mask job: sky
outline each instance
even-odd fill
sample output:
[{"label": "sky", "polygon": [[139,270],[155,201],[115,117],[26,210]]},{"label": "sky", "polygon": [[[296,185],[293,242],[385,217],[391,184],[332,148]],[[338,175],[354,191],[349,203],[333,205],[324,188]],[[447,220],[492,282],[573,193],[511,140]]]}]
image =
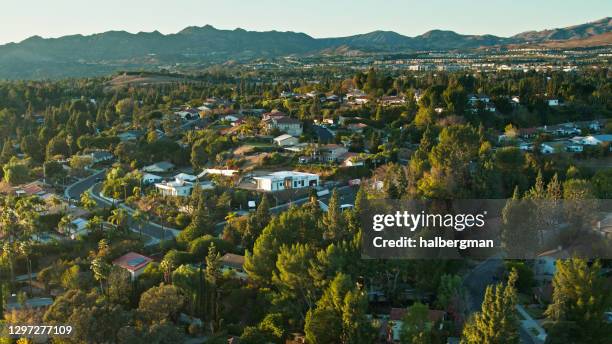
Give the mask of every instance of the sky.
[{"label": "sky", "polygon": [[317,38],[345,36],[379,30],[390,30],[409,36],[415,36],[433,29],[451,30],[464,34],[492,34],[500,36],[510,36],[523,31],[561,27],[584,23],[612,15],[612,0],[377,0],[139,0],[2,0],[0,6],[0,44],[20,41],[30,36],[55,37],[72,34],[90,34],[113,30],[122,30],[133,32],[157,30],[165,34],[177,32],[188,26],[202,26],[208,24],[220,29],[232,29],[239,27],[248,30],[265,31],[270,30],[303,32]]}]

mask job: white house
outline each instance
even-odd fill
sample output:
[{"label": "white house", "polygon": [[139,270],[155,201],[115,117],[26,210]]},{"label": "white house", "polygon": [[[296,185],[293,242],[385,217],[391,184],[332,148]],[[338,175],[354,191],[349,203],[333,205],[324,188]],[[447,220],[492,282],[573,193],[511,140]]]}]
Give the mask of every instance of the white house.
[{"label": "white house", "polygon": [[155,184],[155,187],[161,195],[165,196],[186,197],[190,195],[193,189],[193,184],[188,182],[176,180],[175,181],[158,183]]},{"label": "white house", "polygon": [[196,181],[198,177],[196,177],[196,176],[184,173],[180,173],[174,176],[174,177],[176,181],[194,182]]},{"label": "white house", "polygon": [[162,177],[152,174],[148,173],[145,173],[142,177],[142,183],[146,185],[148,185],[161,182],[163,179]]},{"label": "white house", "polygon": [[541,144],[540,148],[540,152],[543,154],[551,154],[555,152],[554,148],[551,146],[547,144]]},{"label": "white house", "polygon": [[576,153],[583,152],[583,146],[578,144],[568,144],[566,147],[566,151]]},{"label": "white house", "polygon": [[90,153],[89,154],[92,160],[92,163],[97,163],[105,161],[109,161],[113,159],[113,154],[108,151],[104,150],[98,150]]},{"label": "white house", "polygon": [[113,261],[113,265],[118,266],[126,270],[130,273],[131,279],[133,281],[144,272],[145,268],[154,260],[143,255],[133,252],[129,252]]},{"label": "white house", "polygon": [[547,101],[548,105],[548,106],[552,107],[559,106],[560,104],[558,99],[550,99]]},{"label": "white house", "polygon": [[319,176],[315,174],[293,171],[281,171],[277,172],[274,172],[264,176],[254,177],[257,185],[257,189],[265,191],[277,191],[310,187],[316,187],[319,183]]},{"label": "white house", "polygon": [[287,146],[291,146],[295,145],[299,143],[299,139],[288,134],[283,134],[273,139],[274,143],[279,146],[282,147]]},{"label": "white house", "polygon": [[343,159],[342,165],[346,167],[355,167],[364,166],[364,160],[356,153],[347,153],[342,157]]},{"label": "white house", "polygon": [[590,135],[582,138],[581,140],[581,144],[586,145],[599,145],[608,142],[612,142],[612,135],[608,134],[603,134],[601,135]]}]

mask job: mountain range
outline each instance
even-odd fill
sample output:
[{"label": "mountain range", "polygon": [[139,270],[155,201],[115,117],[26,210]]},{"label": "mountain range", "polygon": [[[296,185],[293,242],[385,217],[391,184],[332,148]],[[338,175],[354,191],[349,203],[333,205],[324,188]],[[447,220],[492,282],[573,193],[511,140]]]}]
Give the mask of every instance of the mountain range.
[{"label": "mountain range", "polygon": [[112,31],[85,36],[74,35],[46,39],[36,35],[18,43],[11,43],[0,46],[0,78],[13,79],[33,79],[99,75],[119,70],[155,68],[165,65],[215,63],[231,60],[243,60],[290,55],[318,54],[322,52],[336,51],[340,48],[368,52],[393,52],[404,51],[474,49],[474,48],[572,41],[578,42],[586,41],[604,45],[611,44],[612,16],[597,21],[569,27],[540,31],[529,31],[509,37],[500,37],[492,35],[464,35],[451,31],[433,30],[412,38],[390,31],[378,31],[345,37],[327,38],[314,38],[304,33],[272,31],[260,32],[241,29],[229,30],[220,30],[209,25],[188,27],[177,33],[165,35],[157,31],[132,34],[124,31]]}]

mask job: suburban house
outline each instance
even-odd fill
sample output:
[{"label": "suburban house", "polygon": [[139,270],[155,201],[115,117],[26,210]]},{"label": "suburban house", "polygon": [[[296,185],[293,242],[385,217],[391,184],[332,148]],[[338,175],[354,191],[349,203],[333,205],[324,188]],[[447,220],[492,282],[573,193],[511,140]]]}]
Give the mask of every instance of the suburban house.
[{"label": "suburban house", "polygon": [[352,90],[346,94],[346,100],[349,105],[362,105],[368,103],[369,101],[367,94],[362,91],[358,89],[353,89],[355,90]]},{"label": "suburban house", "polygon": [[165,196],[186,197],[190,195],[193,189],[193,184],[188,182],[177,180],[173,181],[157,183],[156,182],[155,187],[161,195]]},{"label": "suburban house", "polygon": [[352,132],[361,134],[362,132],[363,134],[364,129],[368,127],[366,124],[362,123],[351,123],[347,125],[346,128]]},{"label": "suburban house", "polygon": [[299,136],[303,134],[303,129],[302,122],[296,119],[284,116],[278,117],[277,115],[266,120],[266,126],[268,130],[277,129],[290,135],[295,136]]},{"label": "suburban house", "polygon": [[277,172],[274,172],[267,175],[254,177],[258,189],[264,191],[277,191],[318,186],[319,182],[319,176],[315,174],[293,171],[281,171]]},{"label": "suburban house", "polygon": [[131,276],[131,280],[134,281],[137,277],[143,273],[145,268],[154,260],[146,256],[134,252],[130,252],[114,260],[112,264],[120,267],[127,270]]},{"label": "suburban house", "polygon": [[164,196],[183,197],[190,196],[196,184],[197,184],[203,189],[211,189],[215,187],[212,182],[197,182],[198,177],[184,173],[180,173],[175,176],[173,181],[160,182],[155,184],[155,187],[160,194]]},{"label": "suburban house", "polygon": [[472,108],[472,112],[476,112],[479,105],[480,103],[484,108],[484,110],[491,112],[495,112],[496,110],[495,106],[491,101],[490,97],[483,95],[470,94],[469,96],[468,94],[468,105]]},{"label": "suburban house", "polygon": [[285,91],[282,91],[280,95],[281,98],[293,98],[297,95],[293,92]]},{"label": "suburban house", "polygon": [[262,118],[262,120],[267,121],[272,119],[285,117],[288,115],[283,112],[275,109],[274,109],[270,112],[263,113]]},{"label": "suburban house", "polygon": [[273,139],[274,143],[280,147],[288,146],[292,146],[298,143],[299,143],[299,139],[288,134],[283,134]]},{"label": "suburban house", "polygon": [[144,133],[140,131],[136,130],[129,130],[118,134],[117,136],[120,140],[122,142],[130,141],[134,141],[138,139],[144,135]]},{"label": "suburban house", "polygon": [[166,161],[161,161],[163,162],[158,162],[143,168],[141,169],[145,172],[154,173],[166,173],[174,169],[175,165],[170,162]]},{"label": "suburban house", "polygon": [[333,132],[329,129],[323,126],[315,125],[313,125],[312,128],[317,138],[318,143],[324,144],[325,143],[331,143],[335,141],[335,136]]},{"label": "suburban house", "polygon": [[74,240],[75,239],[80,235],[86,234],[87,232],[87,225],[89,221],[83,218],[79,217],[71,221],[73,228],[72,227],[72,232],[70,234],[70,238]]},{"label": "suburban house", "polygon": [[342,166],[349,167],[355,167],[364,166],[364,160],[357,153],[353,153],[349,152],[350,153],[346,153],[342,158],[343,159],[342,163]]},{"label": "suburban house", "polygon": [[92,159],[92,163],[98,163],[111,160],[114,158],[113,154],[106,150],[95,150],[97,151],[93,151],[88,154],[87,155]]},{"label": "suburban house", "polygon": [[243,268],[245,258],[244,256],[231,253],[227,253],[221,257],[220,261],[221,269],[223,272],[227,271],[231,271],[235,273],[237,277],[243,280],[246,280],[248,276],[245,272]]},{"label": "suburban house", "polygon": [[320,147],[319,150],[321,160],[327,162],[339,162],[342,156],[348,153],[348,149],[342,145],[334,144],[328,144]]},{"label": "suburban house", "polygon": [[401,96],[384,96],[379,99],[380,104],[384,106],[403,105],[405,102],[405,97]]},{"label": "suburban house", "polygon": [[142,176],[142,183],[145,185],[149,185],[163,181],[163,178],[154,174],[146,173]]},{"label": "suburban house", "polygon": [[231,113],[221,117],[221,118],[223,121],[227,121],[231,123],[234,123],[242,119],[244,117],[241,115],[239,115],[235,113]]},{"label": "suburban house", "polygon": [[543,154],[551,154],[555,152],[555,149],[551,146],[547,144],[543,143],[540,146],[540,152]]},{"label": "suburban house", "polygon": [[581,138],[580,143],[584,145],[600,145],[604,143],[607,143],[612,142],[612,135],[610,134],[602,134],[600,135],[591,135]]},{"label": "suburban house", "polygon": [[533,268],[536,281],[541,282],[551,282],[556,271],[556,261],[559,259],[567,259],[571,257],[568,252],[559,247],[559,248],[541,253],[536,258],[533,263],[534,264]]},{"label": "suburban house", "polygon": [[175,114],[183,120],[193,120],[191,119],[199,118],[199,110],[194,108],[189,108],[176,112]]},{"label": "suburban house", "polygon": [[198,177],[196,176],[184,173],[180,173],[174,176],[175,180],[179,181],[192,182],[192,183],[197,181]]},{"label": "suburban house", "polygon": [[550,126],[544,126],[544,131],[555,135],[560,136],[578,135],[582,132],[581,131],[577,126],[572,123],[564,123],[562,124]]}]

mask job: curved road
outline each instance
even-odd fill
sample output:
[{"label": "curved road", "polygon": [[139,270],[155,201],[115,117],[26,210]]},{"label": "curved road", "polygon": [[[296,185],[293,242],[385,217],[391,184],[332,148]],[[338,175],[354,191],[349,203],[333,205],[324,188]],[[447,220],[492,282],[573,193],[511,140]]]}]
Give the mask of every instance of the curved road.
[{"label": "curved road", "polygon": [[[107,170],[102,170],[67,187],[64,193],[66,199],[79,201],[83,192],[89,192],[92,197],[100,208],[104,208],[113,206],[112,202],[102,198],[99,195],[101,187],[100,180],[105,178]],[[148,244],[155,244],[165,238],[169,238],[176,235],[178,231],[165,227],[163,231],[161,226],[153,222],[149,222],[142,227],[142,234],[151,238]],[[125,209],[129,215],[129,220],[128,225],[132,231],[136,232],[140,231],[139,227],[132,218],[133,210],[123,204],[119,204],[118,206]]]}]

